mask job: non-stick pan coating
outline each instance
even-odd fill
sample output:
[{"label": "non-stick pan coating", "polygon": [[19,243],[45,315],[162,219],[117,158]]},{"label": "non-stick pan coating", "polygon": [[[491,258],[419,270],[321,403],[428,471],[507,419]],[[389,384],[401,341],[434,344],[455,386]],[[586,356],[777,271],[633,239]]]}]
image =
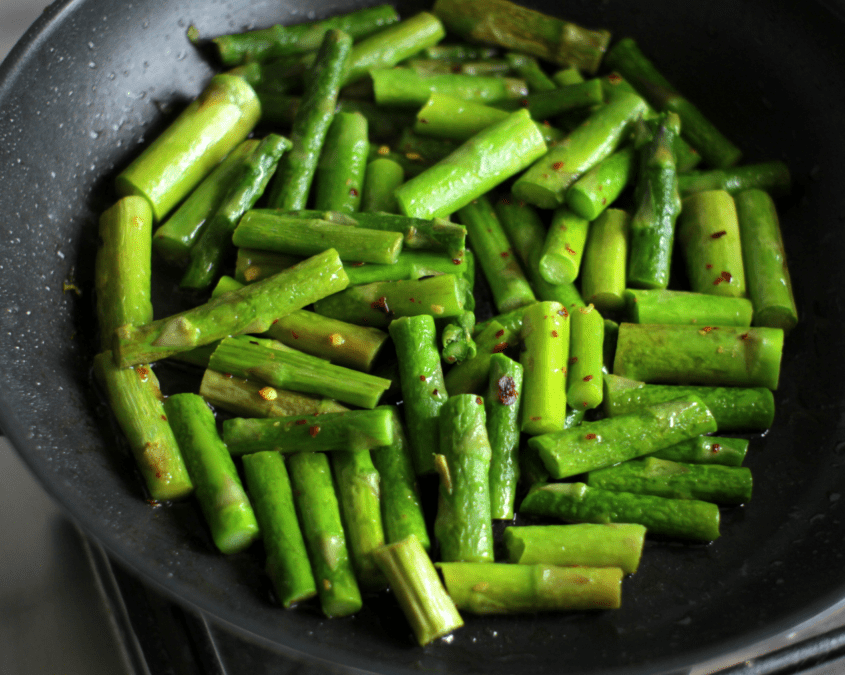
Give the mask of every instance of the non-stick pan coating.
[{"label": "non-stick pan coating", "polygon": [[[640,572],[624,582],[623,608],[615,612],[469,620],[451,641],[420,649],[411,645],[402,616],[388,598],[353,618],[328,621],[312,610],[284,611],[273,604],[256,555],[216,555],[193,505],[155,508],[146,503],[138,480],[88,382],[96,332],[92,324],[92,268],[97,216],[114,198],[111,179],[205,84],[213,69],[184,36],[191,23],[205,36],[283,21],[300,21],[363,5],[359,2],[112,0],[69,0],[51,6],[0,70],[0,360],[0,425],[47,489],[113,556],[168,593],[287,653],[376,672],[588,673],[592,672],[671,673],[793,627],[838,602],[845,594],[845,555],[843,483],[845,379],[842,350],[845,249],[845,26],[835,13],[815,3],[719,0],[694,2],[617,0],[526,3],[588,25],[635,37],[668,77],[745,150],[747,161],[784,159],[794,172],[795,194],[779,204],[801,321],[786,343],[776,424],[765,438],[752,442],[749,464],[755,477],[755,496],[747,507],[723,510],[723,537],[709,546],[649,543]],[[423,5],[399,3],[405,14]]]}]

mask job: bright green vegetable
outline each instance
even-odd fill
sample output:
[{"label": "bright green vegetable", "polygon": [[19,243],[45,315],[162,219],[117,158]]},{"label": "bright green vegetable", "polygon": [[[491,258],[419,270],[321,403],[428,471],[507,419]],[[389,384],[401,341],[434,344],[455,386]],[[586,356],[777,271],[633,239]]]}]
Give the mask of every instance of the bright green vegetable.
[{"label": "bright green vegetable", "polygon": [[490,489],[491,511],[492,519],[512,519],[514,515],[514,507],[517,483],[519,478],[519,417],[523,379],[523,366],[504,354],[494,354],[490,360],[490,374],[489,383],[485,396],[486,429],[492,452],[490,468]]}]

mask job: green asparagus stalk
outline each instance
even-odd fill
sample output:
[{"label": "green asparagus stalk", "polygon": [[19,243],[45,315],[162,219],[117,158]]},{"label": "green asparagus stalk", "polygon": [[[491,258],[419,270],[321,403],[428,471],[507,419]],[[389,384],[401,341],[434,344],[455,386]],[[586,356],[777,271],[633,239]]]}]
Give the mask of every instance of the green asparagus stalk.
[{"label": "green asparagus stalk", "polygon": [[492,76],[478,76],[454,73],[427,75],[420,74],[409,68],[392,68],[373,71],[371,75],[373,81],[375,102],[380,106],[403,108],[423,106],[432,94],[438,93],[478,103],[489,103],[508,100],[522,100],[528,93],[524,80]]},{"label": "green asparagus stalk", "polygon": [[390,68],[419,52],[438,43],[445,35],[445,30],[440,20],[435,16],[427,12],[421,13],[384,29],[355,45],[350,56],[349,63],[343,82],[347,84],[360,80],[370,72]]},{"label": "green asparagus stalk", "polygon": [[[519,456],[520,470],[520,480],[529,488],[536,483],[544,483],[550,480],[550,475],[536,448],[530,445],[524,445],[520,450]],[[564,429],[570,429],[578,426],[583,422],[585,415],[585,410],[573,410],[567,406],[564,424]]]},{"label": "green asparagus stalk", "polygon": [[720,464],[726,466],[740,466],[744,460],[750,440],[740,438],[727,438],[711,436],[701,436],[687,440],[654,453],[649,456],[661,459],[694,464]]},{"label": "green asparagus stalk", "polygon": [[653,383],[678,384],[697,384],[715,386],[766,387],[773,390],[777,389],[779,377],[784,335],[782,329],[761,327],[746,328],[681,325],[654,325],[621,323],[613,372],[627,378]]},{"label": "green asparagus stalk", "polygon": [[395,193],[401,211],[407,215],[418,217],[442,217],[455,212],[479,197],[506,179],[522,170],[546,152],[547,147],[526,111],[522,110],[512,114],[506,119],[483,130],[442,161],[398,188]]},{"label": "green asparagus stalk", "polygon": [[566,204],[574,213],[590,221],[594,221],[604,210],[612,204],[630,182],[636,172],[635,153],[633,147],[627,146],[604,159],[578,179],[566,192]]},{"label": "green asparagus stalk", "polygon": [[735,198],[739,221],[744,267],[746,271],[749,295],[754,308],[753,322],[755,326],[763,326],[783,329],[786,333],[797,324],[798,318],[781,232],[775,207],[770,196],[761,190],[751,190],[739,193]]},{"label": "green asparagus stalk", "polygon": [[434,532],[440,546],[440,558],[445,561],[492,562],[494,558],[489,481],[491,450],[485,425],[484,400],[470,393],[450,397],[444,404],[439,414],[439,448],[433,462],[440,477],[438,507],[434,525]]},{"label": "green asparagus stalk", "polygon": [[520,434],[519,429],[519,417],[523,377],[523,369],[522,365],[503,354],[494,354],[490,360],[490,377],[485,399],[486,427],[492,453],[490,468],[490,486],[491,514],[493,519],[512,519],[514,515],[514,506],[519,475],[519,466],[518,455]]},{"label": "green asparagus stalk", "polygon": [[498,50],[494,48],[466,43],[444,44],[443,43],[424,49],[422,53],[427,59],[437,59],[462,62],[463,61],[475,61],[493,58],[497,56]]},{"label": "green asparagus stalk", "polygon": [[582,524],[509,527],[504,530],[503,541],[507,551],[509,562],[520,564],[541,564],[564,566],[595,567],[619,567],[624,574],[632,574],[637,571],[641,558],[646,530],[644,526],[636,524],[605,523],[601,524],[583,523]]},{"label": "green asparagus stalk", "polygon": [[418,135],[412,130],[408,128],[404,130],[396,146],[398,150],[407,154],[419,154],[426,162],[434,163],[446,157],[457,149],[458,144],[450,140],[446,139],[433,138],[425,135]]},{"label": "green asparagus stalk", "polygon": [[790,192],[791,178],[787,165],[779,160],[725,169],[719,169],[678,174],[680,197],[685,197],[696,192],[712,190],[724,190],[735,196],[747,190],[764,190],[775,196],[782,196]]},{"label": "green asparagus stalk", "polygon": [[243,457],[243,463],[247,484],[261,531],[267,556],[265,570],[271,581],[280,603],[286,608],[315,596],[317,588],[303,537],[296,514],[293,493],[283,457],[275,452],[263,452]]},{"label": "green asparagus stalk", "polygon": [[404,431],[401,415],[395,406],[386,406],[378,409],[389,409],[393,423],[393,439],[392,444],[371,450],[371,458],[381,478],[381,511],[386,543],[398,542],[412,535],[416,537],[425,550],[430,550],[430,541],[418,489],[410,445]]},{"label": "green asparagus stalk", "polygon": [[588,486],[614,491],[653,495],[677,499],[695,499],[729,505],[744,504],[752,498],[752,472],[746,467],[733,467],[714,464],[707,465],[687,464],[651,457],[628,461],[615,466],[588,472],[587,481]]},{"label": "green asparagus stalk", "polygon": [[604,336],[604,320],[599,311],[591,304],[586,307],[577,309],[570,314],[570,343],[567,378],[567,399],[572,407],[585,410],[597,408],[601,403],[603,395],[602,376]]},{"label": "green asparagus stalk", "polygon": [[375,407],[384,391],[391,385],[389,380],[328,363],[321,359],[286,347],[275,341],[246,336],[223,339],[212,355],[209,365],[211,369],[241,377],[258,379],[274,387],[334,398],[340,402],[371,409]]},{"label": "green asparagus stalk", "polygon": [[360,10],[318,21],[291,26],[275,25],[268,28],[217,37],[213,41],[223,64],[230,66],[257,61],[259,62],[290,55],[303,54],[319,48],[326,33],[331,29],[339,30],[349,34],[352,39],[359,40],[379,31],[399,21],[399,17],[394,8],[386,4]]},{"label": "green asparagus stalk", "polygon": [[461,363],[469,358],[473,358],[477,353],[477,347],[472,336],[475,323],[475,314],[471,311],[464,311],[459,315],[446,321],[441,329],[442,360],[449,364]]},{"label": "green asparagus stalk", "polygon": [[516,198],[543,208],[555,208],[564,203],[567,189],[587,171],[614,152],[626,134],[631,124],[645,112],[645,102],[637,96],[625,94],[603,106],[591,115],[565,139],[554,146],[528,169],[513,185],[513,193]]},{"label": "green asparagus stalk", "polygon": [[195,486],[195,493],[217,548],[225,554],[237,553],[249,547],[260,535],[258,523],[233,461],[217,431],[214,415],[202,396],[190,393],[171,395],[164,403],[165,411],[184,458],[191,480]]},{"label": "green asparagus stalk", "polygon": [[451,394],[482,393],[488,381],[490,368],[490,361],[493,355],[504,351],[518,343],[521,328],[507,328],[495,321],[490,321],[483,331],[475,337],[477,350],[476,356],[452,367],[448,372],[445,379],[447,389]]},{"label": "green asparagus stalk", "polygon": [[653,324],[693,324],[699,326],[750,326],[753,310],[751,301],[745,299],[681,291],[628,289],[625,294],[628,316],[632,323]]},{"label": "green asparagus stalk", "polygon": [[443,406],[448,398],[439,354],[437,349],[435,324],[431,316],[422,315],[410,317],[400,317],[390,323],[389,332],[397,352],[405,419],[409,432],[410,446],[417,474],[433,473],[434,469],[434,458],[439,450],[438,421]]},{"label": "green asparagus stalk", "polygon": [[414,534],[375,550],[374,556],[377,563],[387,578],[389,585],[407,618],[418,642],[421,647],[463,626],[463,621],[445,589],[430,558]]},{"label": "green asparagus stalk", "polygon": [[529,307],[524,314],[521,337],[525,348],[519,359],[525,369],[521,418],[521,431],[532,435],[543,434],[564,429],[566,402],[566,369],[569,349],[570,321],[569,312],[558,302],[541,302]]},{"label": "green asparagus stalk", "polygon": [[308,256],[317,254],[329,248],[336,250],[343,261],[394,264],[402,250],[403,238],[400,233],[374,230],[361,227],[351,227],[317,219],[307,219],[284,215],[278,215],[265,211],[249,211],[241,219],[232,236],[232,242],[239,247],[262,249],[292,255]]},{"label": "green asparagus stalk", "polygon": [[459,210],[458,216],[467,229],[468,239],[489,284],[495,304],[499,312],[506,312],[537,301],[492,206],[485,196],[480,196]]},{"label": "green asparagus stalk", "polygon": [[623,415],[643,407],[691,395],[701,398],[716,420],[719,432],[746,431],[764,431],[772,425],[775,412],[774,398],[771,390],[763,387],[753,388],[661,385],[647,384],[615,375],[604,374],[604,413],[609,416]]},{"label": "green asparagus stalk", "polygon": [[127,440],[150,495],[155,500],[162,501],[186,498],[193,492],[193,486],[175,437],[166,417],[158,381],[152,369],[146,364],[130,368],[117,368],[110,352],[102,352],[94,358],[94,374],[104,390],[112,411]]},{"label": "green asparagus stalk", "polygon": [[125,169],[116,178],[115,188],[120,196],[142,196],[150,203],[155,220],[160,222],[171,209],[190,193],[225,156],[246,138],[260,117],[260,105],[254,91],[241,77],[224,74],[214,76],[198,98],[187,107],[172,124]]},{"label": "green asparagus stalk", "polygon": [[508,61],[501,59],[490,59],[474,61],[451,61],[443,59],[435,59],[413,58],[402,63],[402,67],[409,68],[422,75],[435,74],[456,73],[483,76],[502,76],[510,74],[512,69]]},{"label": "green asparagus stalk", "polygon": [[191,248],[197,240],[210,217],[215,213],[230,190],[231,182],[241,173],[243,160],[251,154],[259,144],[258,139],[251,139],[242,142],[198,185],[178,208],[153,234],[152,244],[157,254],[169,263],[182,266],[188,263]]},{"label": "green asparagus stalk", "polygon": [[511,69],[515,71],[529,85],[529,90],[533,93],[557,89],[558,85],[548,77],[541,67],[536,58],[525,54],[514,52],[505,53],[505,58]]},{"label": "green asparagus stalk", "polygon": [[612,369],[614,359],[618,340],[619,324],[613,320],[605,319],[604,326],[603,357],[603,366],[602,371],[605,381]]},{"label": "green asparagus stalk", "polygon": [[443,575],[446,588],[459,610],[483,615],[546,611],[613,609],[621,607],[621,592],[622,570],[614,567],[560,567],[546,564],[512,565],[501,563],[444,562],[437,565]]},{"label": "green asparagus stalk", "polygon": [[599,66],[610,39],[610,33],[604,30],[596,31],[588,30],[577,25],[518,5],[506,0],[436,0],[433,11],[441,18],[449,31],[468,41],[492,44],[547,60],[562,66],[573,65],[591,73],[595,72]]},{"label": "green asparagus stalk", "polygon": [[534,120],[541,122],[550,120],[560,115],[584,109],[588,109],[603,103],[603,91],[601,81],[597,79],[592,79],[580,83],[569,85],[552,90],[531,94],[520,100],[506,100],[493,103],[494,106],[509,110],[516,110],[522,107],[526,108]]},{"label": "green asparagus stalk", "polygon": [[348,409],[331,399],[318,398],[296,392],[278,389],[262,383],[256,383],[233,375],[206,369],[198,392],[211,404],[235,415],[247,417],[283,417],[297,415],[309,415],[342,412]]},{"label": "green asparagus stalk", "polygon": [[395,317],[428,315],[438,318],[446,318],[459,315],[464,311],[469,289],[466,281],[451,274],[443,274],[436,276],[417,280],[378,282],[352,287],[316,302],[313,308],[317,313],[355,324],[382,328],[388,326]]},{"label": "green asparagus stalk", "polygon": [[571,284],[577,278],[579,273],[589,226],[589,221],[577,215],[565,207],[558,207],[554,212],[541,252],[539,260],[539,271],[543,278],[551,284]]},{"label": "green asparagus stalk", "polygon": [[717,424],[712,414],[700,399],[692,396],[686,398],[653,405],[628,414],[592,422],[586,422],[575,428],[533,437],[529,442],[539,453],[551,476],[559,479],[598,469],[654,452],[699,435],[717,431]]},{"label": "green asparagus stalk", "polygon": [[126,324],[144,324],[153,320],[151,294],[151,248],[150,239],[153,217],[149,204],[142,197],[124,197],[100,215],[99,232],[102,243],[97,253],[95,263],[95,286],[97,297],[97,315],[103,348],[109,347],[116,328]]},{"label": "green asparagus stalk", "polygon": [[609,209],[603,213],[590,225],[582,263],[581,289],[586,302],[591,303],[602,313],[612,314],[625,308],[626,271],[628,244],[628,235],[629,215],[623,210]]},{"label": "green asparagus stalk", "polygon": [[120,367],[151,362],[178,352],[209,344],[228,335],[266,331],[275,320],[318,299],[346,288],[348,280],[336,251],[329,249],[269,278],[225,295],[182,313],[139,326],[125,325],[115,331],[115,360]]},{"label": "green asparagus stalk", "polygon": [[266,418],[233,418],[223,421],[223,438],[230,453],[237,456],[266,451],[289,453],[300,451],[347,451],[356,452],[391,444],[393,440],[393,424],[388,410],[357,410],[314,415]]},{"label": "green asparagus stalk", "polygon": [[316,185],[315,208],[321,210],[328,210],[353,213],[360,209],[361,199],[369,149],[368,126],[366,118],[359,113],[351,113],[337,112],[327,134],[318,164],[315,177]]},{"label": "green asparagus stalk", "polygon": [[635,41],[630,38],[625,38],[617,43],[607,54],[606,64],[627,79],[639,93],[648,98],[651,104],[660,111],[668,110],[680,115],[682,134],[701,155],[707,163],[716,168],[725,168],[737,163],[741,156],[741,151],[719,132],[695,106],[676,91],[639,49]]},{"label": "green asparagus stalk", "polygon": [[585,483],[536,484],[521,503],[520,513],[554,517],[566,521],[580,523],[631,523],[644,525],[649,533],[684,539],[710,541],[719,537],[719,507],[715,504],[698,500],[678,500],[654,496],[610,491],[588,487]]},{"label": "green asparagus stalk", "polygon": [[301,452],[290,456],[287,463],[297,512],[316,583],[323,612],[329,618],[346,616],[361,610],[362,600],[350,559],[341,518],[339,503],[334,488],[328,458],[324,453]]},{"label": "green asparagus stalk", "polygon": [[205,290],[212,284],[232,244],[232,235],[241,216],[252,207],[264,191],[283,153],[291,147],[289,139],[270,133],[242,162],[242,170],[236,175],[231,177],[231,186],[218,207],[206,224],[190,252],[190,262],[180,284],[183,289]]},{"label": "green asparagus stalk", "polygon": [[255,249],[238,248],[235,271],[235,280],[243,284],[255,282],[269,277],[291,267],[301,261],[300,256],[292,256]]},{"label": "green asparagus stalk", "polygon": [[405,181],[404,170],[401,165],[387,158],[379,158],[369,162],[366,168],[361,206],[361,210],[365,212],[384,212],[394,214],[398,214],[398,204],[393,194],[394,190]]},{"label": "green asparagus stalk", "polygon": [[352,47],[352,39],[346,33],[330,28],[324,36],[313,67],[309,72],[305,92],[295,116],[290,136],[293,146],[280,165],[270,189],[269,203],[272,207],[287,210],[304,208],[306,204],[324,140],[334,116],[339,89]]},{"label": "green asparagus stalk", "polygon": [[681,210],[681,201],[678,193],[676,165],[673,150],[673,143],[680,130],[679,117],[671,112],[667,114],[646,125],[654,137],[639,150],[639,172],[635,199],[637,207],[629,224],[629,253],[627,275],[627,285],[640,288],[667,288],[668,284],[676,221]]}]

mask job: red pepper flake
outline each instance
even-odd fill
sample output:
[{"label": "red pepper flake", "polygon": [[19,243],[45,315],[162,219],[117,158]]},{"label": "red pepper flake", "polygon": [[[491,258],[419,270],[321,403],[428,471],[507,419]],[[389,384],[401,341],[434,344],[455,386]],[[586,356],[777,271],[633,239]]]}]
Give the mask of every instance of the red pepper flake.
[{"label": "red pepper flake", "polygon": [[234,376],[230,373],[224,373],[223,376],[228,379],[230,379]]},{"label": "red pepper flake", "polygon": [[727,234],[726,230],[722,230],[711,234],[711,238],[714,239],[718,239],[726,235]]},{"label": "red pepper flake", "polygon": [[705,265],[705,268],[709,270],[710,269],[712,269],[713,265],[708,263],[708,264]]},{"label": "red pepper flake", "polygon": [[549,121],[547,120],[543,120],[542,124],[547,127],[550,127],[551,125]]},{"label": "red pepper flake", "polygon": [[413,303],[414,301],[415,303],[415,299],[414,298],[410,298],[409,301]]},{"label": "red pepper flake", "polygon": [[723,280],[721,276],[719,276],[714,280],[713,285],[717,285],[721,284]]},{"label": "red pepper flake", "polygon": [[383,312],[385,314],[389,314],[389,309],[387,305],[386,298],[384,295],[377,300],[371,303],[371,308],[375,310]]},{"label": "red pepper flake", "polygon": [[506,330],[502,329],[498,331],[497,331],[495,335],[496,338],[499,338],[503,336]]},{"label": "red pepper flake", "polygon": [[354,262],[350,263],[344,263],[344,266],[355,267],[361,267],[365,265],[367,263],[361,262]]},{"label": "red pepper flake", "polygon": [[279,319],[274,319],[271,324],[272,325],[276,325],[274,324],[278,323]]},{"label": "red pepper flake", "polygon": [[582,404],[582,405],[585,409],[588,405],[588,402],[586,401],[585,400]]},{"label": "red pepper flake", "polygon": [[732,276],[730,272],[726,271],[722,271],[721,274],[721,278],[726,282],[730,283],[732,279]]},{"label": "red pepper flake", "polygon": [[458,265],[459,265],[462,263],[461,259],[457,258],[453,258],[452,260],[453,264]]},{"label": "red pepper flake", "polygon": [[518,204],[520,207],[524,207],[525,205],[525,201],[523,200],[519,200]]},{"label": "red pepper flake", "polygon": [[350,188],[349,193],[351,196],[355,197],[359,196],[359,193],[357,189],[353,187],[354,188]]},{"label": "red pepper flake", "polygon": [[529,101],[526,99],[522,99],[520,102],[522,106],[527,108],[529,105]]},{"label": "red pepper flake", "polygon": [[564,165],[564,162],[560,161],[556,162],[552,165],[553,170],[558,171],[562,169]]},{"label": "red pepper flake", "polygon": [[597,436],[595,433],[590,433],[585,436],[586,441],[587,440],[594,440],[598,437]]},{"label": "red pepper flake", "polygon": [[167,419],[166,415],[163,414],[160,416],[163,421],[167,421]]},{"label": "red pepper flake", "polygon": [[493,347],[493,353],[500,353],[504,351],[508,348],[508,343],[506,342],[500,342]]},{"label": "red pepper flake", "polygon": [[434,389],[432,392],[433,397],[434,396],[438,396],[439,395],[439,391],[438,389]]},{"label": "red pepper flake", "polygon": [[420,375],[419,377],[420,381],[424,381],[423,382],[427,381],[427,377],[424,375]]},{"label": "red pepper flake", "polygon": [[476,397],[476,402],[478,405],[482,405],[483,403],[483,399],[479,396]]},{"label": "red pepper flake", "polygon": [[556,330],[552,330],[551,332],[551,336],[555,338],[559,337],[558,336],[558,332]]},{"label": "red pepper flake", "polygon": [[146,501],[148,505],[154,508],[157,508],[161,506],[161,502],[158,501],[154,499],[147,499]]},{"label": "red pepper flake", "polygon": [[428,124],[430,122],[425,118],[421,118],[421,117],[417,119],[419,119],[420,123],[424,124]]},{"label": "red pepper flake", "polygon": [[452,66],[451,65],[451,69],[452,73],[461,73],[462,69],[462,67],[460,64],[456,64]]},{"label": "red pepper flake", "polygon": [[299,339],[299,336],[295,331],[291,330],[291,334],[294,339]]},{"label": "red pepper flake", "polygon": [[588,375],[583,378],[583,381],[588,382],[592,380],[593,379],[593,375]]},{"label": "red pepper flake", "polygon": [[559,315],[565,318],[568,318],[569,314],[566,308],[564,306],[562,309],[558,311],[558,315]]},{"label": "red pepper flake", "polygon": [[498,389],[498,398],[503,405],[511,405],[515,403],[518,395],[514,379],[512,377],[505,375],[500,378],[497,383]]},{"label": "red pepper flake", "polygon": [[307,420],[303,419],[299,419],[294,423],[297,425],[302,425],[307,424]]},{"label": "red pepper flake", "polygon": [[500,253],[500,256],[503,258],[508,258],[510,254],[509,253],[508,251],[504,251]]},{"label": "red pepper flake", "polygon": [[502,197],[500,201],[501,201],[502,204],[508,205],[511,203],[509,198],[505,197]]},{"label": "red pepper flake", "polygon": [[535,421],[535,422],[540,420],[543,418],[540,416],[534,416],[530,418],[532,420],[530,421]]},{"label": "red pepper flake", "polygon": [[716,453],[720,452],[721,448],[721,445],[717,443],[713,443],[711,447],[711,452],[715,454]]},{"label": "red pepper flake", "polygon": [[139,366],[136,368],[136,372],[142,381],[146,381],[150,373],[149,367],[143,366]]},{"label": "red pepper flake", "polygon": [[614,72],[609,75],[607,79],[610,85],[617,85],[622,82],[622,78],[619,74]]},{"label": "red pepper flake", "polygon": [[602,204],[604,207],[607,203],[607,198],[605,197],[606,198],[602,198]]},{"label": "red pepper flake", "polygon": [[321,429],[319,425],[314,425],[309,427],[309,433],[312,437],[316,437],[320,432]]},{"label": "red pepper flake", "polygon": [[568,361],[570,364],[574,364],[578,362],[578,357],[576,356],[577,357],[572,357],[568,359]]},{"label": "red pepper flake", "polygon": [[742,340],[747,340],[749,337],[749,333],[747,332],[739,336],[739,339]]},{"label": "red pepper flake", "polygon": [[713,330],[714,328],[710,326],[705,326],[702,330],[701,332],[705,334],[707,334]]}]

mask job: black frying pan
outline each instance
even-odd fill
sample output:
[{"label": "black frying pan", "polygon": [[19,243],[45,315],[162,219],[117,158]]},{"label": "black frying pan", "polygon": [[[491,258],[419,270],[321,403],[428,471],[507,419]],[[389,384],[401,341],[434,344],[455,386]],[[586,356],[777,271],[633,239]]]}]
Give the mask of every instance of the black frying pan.
[{"label": "black frying pan", "polygon": [[[151,508],[108,420],[108,415],[88,386],[89,361],[96,346],[91,309],[91,272],[98,214],[112,201],[111,179],[205,82],[213,69],[184,37],[191,22],[207,35],[324,15],[365,2],[169,0],[65,0],[50,7],[0,69],[0,290],[0,425],[46,488],[113,556],[168,594],[290,654],[374,672],[407,673],[423,670],[496,673],[671,673],[785,631],[829,608],[845,596],[845,504],[842,465],[845,458],[845,369],[843,365],[845,277],[845,24],[833,11],[815,3],[753,0],[567,2],[564,11],[573,21],[637,38],[668,76],[746,151],[747,160],[785,159],[795,175],[795,195],[779,205],[802,321],[787,341],[776,424],[766,437],[753,443],[749,463],[756,480],[755,496],[748,507],[724,510],[722,538],[708,546],[649,543],[641,570],[624,584],[623,608],[617,612],[482,619],[470,618],[451,643],[415,648],[390,598],[376,601],[355,618],[328,621],[311,610],[283,611],[272,603],[256,554],[226,558],[214,552],[193,505]],[[554,13],[558,2],[525,3]],[[399,2],[405,13],[422,6]]]}]

